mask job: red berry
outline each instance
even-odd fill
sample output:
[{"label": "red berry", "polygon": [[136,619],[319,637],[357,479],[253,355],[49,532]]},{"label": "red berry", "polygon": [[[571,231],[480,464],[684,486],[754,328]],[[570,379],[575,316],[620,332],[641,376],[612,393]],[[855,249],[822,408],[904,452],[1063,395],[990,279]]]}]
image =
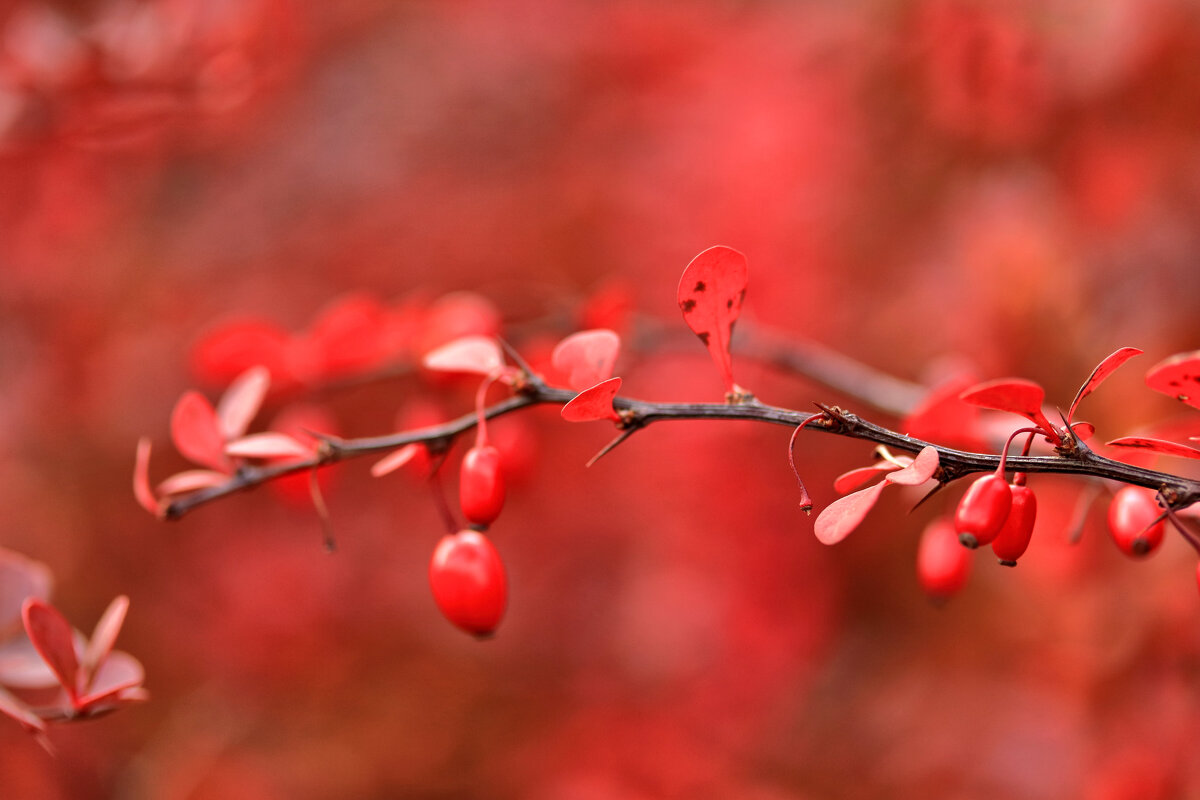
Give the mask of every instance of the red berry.
[{"label": "red berry", "polygon": [[959,591],[964,585],[971,569],[970,552],[960,544],[954,527],[948,519],[938,519],[928,525],[922,534],[917,552],[917,575],[922,589],[933,599],[946,599]]},{"label": "red berry", "polygon": [[464,455],[460,473],[460,503],[464,516],[472,523],[487,527],[497,518],[504,504],[505,488],[499,450],[491,445],[475,445]]},{"label": "red berry", "polygon": [[499,624],[505,612],[507,601],[507,581],[503,564],[497,551],[486,536],[476,531],[468,529],[442,537],[435,549],[429,567],[430,584],[435,601],[445,617],[456,626],[467,632],[480,637],[491,635]]},{"label": "red berry", "polygon": [[1162,542],[1165,525],[1163,520],[1155,521],[1162,511],[1157,502],[1155,492],[1141,487],[1126,486],[1117,491],[1109,507],[1108,519],[1110,532],[1119,549],[1131,556],[1145,556],[1155,550]]},{"label": "red berry", "polygon": [[1012,491],[1003,477],[995,472],[975,480],[960,501],[955,514],[955,528],[962,544],[971,549],[990,543],[999,533],[1008,515],[1012,502]]},{"label": "red berry", "polygon": [[1030,542],[1036,515],[1036,499],[1031,489],[1023,485],[1011,485],[1012,500],[1009,512],[1000,532],[991,544],[994,552],[1000,559],[1000,563],[1006,566],[1015,566],[1018,558],[1025,552]]}]

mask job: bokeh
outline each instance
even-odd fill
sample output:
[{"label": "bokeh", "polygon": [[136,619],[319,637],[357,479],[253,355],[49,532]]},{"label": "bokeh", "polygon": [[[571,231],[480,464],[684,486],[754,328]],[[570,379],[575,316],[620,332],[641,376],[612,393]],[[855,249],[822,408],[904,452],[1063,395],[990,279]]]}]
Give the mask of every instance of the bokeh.
[{"label": "bokeh", "polygon": [[[715,243],[746,252],[752,273],[740,332],[770,331],[930,387],[952,372],[1033,378],[1063,407],[1097,361],[1122,345],[1146,350],[1081,406],[1101,440],[1172,424],[1177,437],[1200,434],[1200,416],[1143,386],[1144,370],[1167,355],[1200,347],[1200,9],[1188,0],[598,3],[246,0],[7,1],[0,8],[0,542],[45,564],[56,576],[54,603],[85,631],[119,593],[132,600],[119,645],[145,664],[150,703],[50,731],[54,757],[0,717],[0,796],[7,798],[510,798],[580,800],[611,798],[1174,798],[1200,794],[1200,609],[1193,551],[1175,534],[1148,560],[1127,559],[1107,539],[1102,485],[1076,546],[1066,540],[1089,483],[1034,476],[1041,512],[1030,553],[1012,570],[980,551],[966,589],[939,607],[922,596],[913,567],[921,527],[953,507],[958,487],[908,513],[917,496],[886,497],[852,538],[832,549],[815,542],[784,454],[789,430],[745,423],[685,422],[651,426],[589,468],[583,465],[612,435],[606,424],[568,425],[549,407],[496,421],[511,461],[509,502],[491,532],[512,580],[509,614],[495,639],[479,643],[446,624],[430,599],[426,564],[443,527],[426,485],[401,472],[375,480],[362,460],[335,468],[325,487],[338,551],[323,551],[320,524],[303,497],[260,488],[158,523],[137,506],[129,489],[137,437],[152,437],[155,480],[185,466],[169,445],[169,411],[185,389],[223,390],[194,348],[218,326],[242,319],[300,336],[338,299],[395,309],[486,298],[521,351],[541,362],[557,338],[596,320],[628,326],[619,372],[628,395],[658,400],[720,400],[721,381],[678,317],[674,285],[691,257]],[[359,437],[470,410],[474,386],[405,371],[362,376],[350,361],[335,381],[297,379],[272,396],[256,428],[285,411]],[[737,381],[775,405],[840,404],[893,427],[900,421],[856,397],[754,359],[737,356]],[[834,500],[833,477],[872,458],[863,441],[802,435],[796,460],[819,508]]]}]

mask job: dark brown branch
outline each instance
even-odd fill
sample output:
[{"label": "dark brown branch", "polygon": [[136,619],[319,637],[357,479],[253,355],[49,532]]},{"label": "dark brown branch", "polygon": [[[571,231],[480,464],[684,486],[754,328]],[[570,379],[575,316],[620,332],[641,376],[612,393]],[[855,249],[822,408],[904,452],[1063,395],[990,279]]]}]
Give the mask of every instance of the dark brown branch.
[{"label": "dark brown branch", "polygon": [[[908,437],[837,408],[831,407],[814,414],[754,402],[734,405],[713,403],[658,403],[617,396],[613,404],[623,414],[623,428],[642,428],[656,422],[675,420],[748,420],[793,427],[808,422],[806,429],[882,444],[899,451],[916,453],[926,446],[936,446],[940,460],[938,478],[943,484],[972,473],[995,470],[1001,461],[999,455],[966,452]],[[284,465],[243,467],[224,484],[180,496],[167,505],[163,514],[166,519],[177,519],[198,506],[286,475],[352,458],[385,452],[412,443],[424,443],[435,451],[445,451],[457,436],[477,425],[477,415],[471,412],[445,424],[383,436],[345,440],[325,437],[316,456]],[[1099,456],[1084,444],[1071,439],[1071,446],[1053,455],[1008,457],[1008,470],[1029,473],[1056,473],[1103,478],[1159,490],[1174,510],[1200,501],[1200,481],[1126,464]],[[484,415],[489,419],[540,404],[563,405],[576,395],[570,390],[551,387],[530,377],[515,396],[485,408]]]}]

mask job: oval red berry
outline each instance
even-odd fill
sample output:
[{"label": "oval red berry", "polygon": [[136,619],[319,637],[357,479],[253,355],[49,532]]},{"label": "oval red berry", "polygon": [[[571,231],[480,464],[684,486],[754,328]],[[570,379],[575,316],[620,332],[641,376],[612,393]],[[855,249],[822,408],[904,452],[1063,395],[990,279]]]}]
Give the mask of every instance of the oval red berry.
[{"label": "oval red berry", "polygon": [[507,580],[503,564],[498,553],[488,538],[478,531],[464,530],[443,537],[435,549],[429,567],[430,586],[437,606],[447,619],[461,629],[476,636],[487,636],[493,633],[503,618],[507,603]]}]

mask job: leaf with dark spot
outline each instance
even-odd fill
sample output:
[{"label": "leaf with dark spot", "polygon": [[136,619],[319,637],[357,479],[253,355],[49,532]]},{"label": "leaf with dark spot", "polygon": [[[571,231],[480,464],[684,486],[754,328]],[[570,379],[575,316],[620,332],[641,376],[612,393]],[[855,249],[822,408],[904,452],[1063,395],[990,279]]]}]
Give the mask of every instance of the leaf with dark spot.
[{"label": "leaf with dark spot", "polygon": [[719,372],[727,392],[735,392],[730,352],[730,341],[733,326],[739,316],[748,280],[748,269],[746,259],[742,253],[725,246],[714,246],[697,255],[685,269],[677,289],[677,300],[687,324],[706,346]]},{"label": "leaf with dark spot", "polygon": [[1146,437],[1124,437],[1107,442],[1108,445],[1141,449],[1163,454],[1196,459],[1200,459],[1200,450],[1190,446],[1164,440]]},{"label": "leaf with dark spot", "polygon": [[1152,389],[1177,399],[1186,404],[1195,408],[1200,408],[1200,351],[1193,351],[1174,355],[1154,366],[1146,375],[1146,383]]}]

